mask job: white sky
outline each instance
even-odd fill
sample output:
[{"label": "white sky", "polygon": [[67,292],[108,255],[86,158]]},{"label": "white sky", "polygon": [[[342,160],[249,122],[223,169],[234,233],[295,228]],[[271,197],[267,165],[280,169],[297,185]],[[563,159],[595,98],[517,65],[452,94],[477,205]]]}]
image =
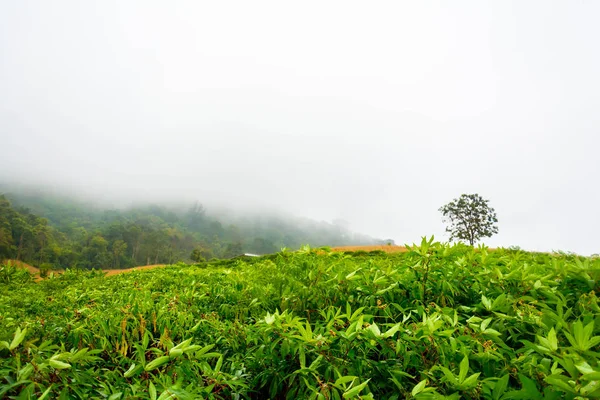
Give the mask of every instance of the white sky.
[{"label": "white sky", "polygon": [[267,2],[261,1],[39,1],[3,1],[0,5],[0,173],[3,179],[50,183],[110,197],[160,199],[175,198],[275,208],[318,219],[344,218],[357,231],[410,244],[431,233],[447,241],[438,208],[462,193],[481,193],[498,212],[500,234],[486,241],[491,246],[518,245],[525,249],[578,251],[583,254],[600,253],[600,50],[600,1],[394,1],[362,2],[340,1]]}]

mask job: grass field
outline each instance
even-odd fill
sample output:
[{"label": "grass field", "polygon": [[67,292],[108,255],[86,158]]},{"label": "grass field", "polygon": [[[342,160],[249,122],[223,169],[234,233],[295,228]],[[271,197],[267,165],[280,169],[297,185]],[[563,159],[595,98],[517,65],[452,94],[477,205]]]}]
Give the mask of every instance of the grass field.
[{"label": "grass field", "polygon": [[600,260],[568,255],[535,253],[499,249],[492,251],[425,241],[405,251],[387,254],[358,251],[354,253],[304,249],[256,258],[224,260],[190,266],[174,265],[109,276],[99,272],[71,271],[36,282],[26,269],[0,269],[0,398],[84,399],[270,399],[404,399],[567,399],[600,397],[600,310],[597,297]]}]

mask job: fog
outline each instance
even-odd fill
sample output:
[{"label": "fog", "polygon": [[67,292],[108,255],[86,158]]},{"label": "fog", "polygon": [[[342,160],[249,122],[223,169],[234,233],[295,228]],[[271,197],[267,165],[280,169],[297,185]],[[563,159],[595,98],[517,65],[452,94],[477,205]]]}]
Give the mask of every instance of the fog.
[{"label": "fog", "polygon": [[438,208],[462,193],[480,193],[498,213],[500,233],[484,242],[491,246],[517,246],[532,250],[562,250],[588,254],[600,252],[599,128],[600,124],[600,54],[598,50],[600,2],[587,1],[333,2],[153,1],[5,1],[0,4],[0,181],[48,185],[106,200],[190,201],[282,211],[319,220],[346,219],[352,230],[409,244],[428,234],[448,240]]}]

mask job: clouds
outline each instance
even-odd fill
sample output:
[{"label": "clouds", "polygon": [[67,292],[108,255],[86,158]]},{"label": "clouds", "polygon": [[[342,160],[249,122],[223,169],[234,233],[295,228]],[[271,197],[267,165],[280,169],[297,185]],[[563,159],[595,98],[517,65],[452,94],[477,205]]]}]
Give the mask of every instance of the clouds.
[{"label": "clouds", "polygon": [[462,193],[479,192],[498,210],[500,234],[488,242],[493,245],[516,245],[539,250],[560,249],[597,253],[596,226],[600,223],[597,156],[600,57],[595,49],[597,3],[473,2],[463,4],[382,2],[375,5],[347,2],[287,4],[279,2],[162,3],[158,2],[47,3],[35,2],[0,5],[0,134],[5,149],[0,166],[6,178],[62,184],[109,195],[143,198],[196,198],[280,208],[312,218],[349,220],[353,229],[403,242],[417,240],[419,235],[444,233],[437,208]]}]

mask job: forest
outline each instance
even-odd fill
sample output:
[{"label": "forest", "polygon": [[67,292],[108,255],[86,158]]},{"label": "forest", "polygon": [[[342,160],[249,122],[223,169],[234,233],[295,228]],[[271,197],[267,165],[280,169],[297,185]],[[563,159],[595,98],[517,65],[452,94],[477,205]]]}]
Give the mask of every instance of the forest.
[{"label": "forest", "polygon": [[68,198],[44,193],[15,192],[0,195],[0,259],[16,259],[39,267],[44,270],[71,268],[84,268],[119,269],[152,264],[172,264],[178,262],[198,262],[215,258],[231,258],[246,253],[264,254],[277,252],[283,248],[295,249],[306,244],[314,246],[328,245],[379,244],[385,242],[363,235],[354,234],[341,225],[298,218],[270,215],[214,216],[199,202],[184,208],[180,207],[149,204],[126,208],[105,208]]}]

